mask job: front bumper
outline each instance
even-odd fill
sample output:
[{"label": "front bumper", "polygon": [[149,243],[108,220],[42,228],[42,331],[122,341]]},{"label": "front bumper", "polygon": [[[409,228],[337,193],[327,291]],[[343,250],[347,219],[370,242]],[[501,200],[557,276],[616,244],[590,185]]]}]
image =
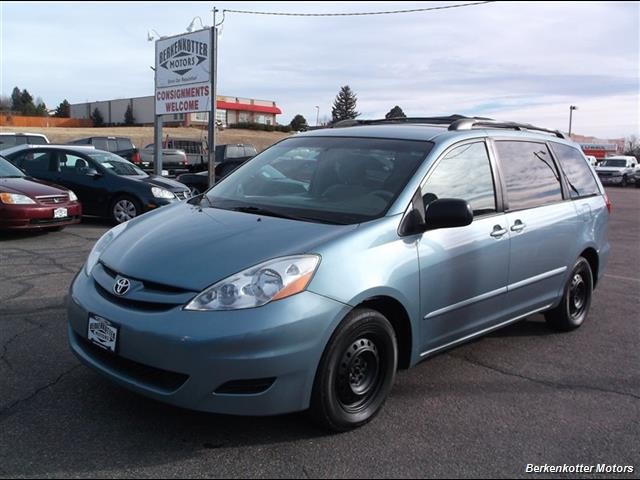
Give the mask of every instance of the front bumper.
[{"label": "front bumper", "polygon": [[599,174],[599,178],[602,184],[621,184],[622,182],[623,177],[621,176],[600,176]]},{"label": "front bumper", "polygon": [[[82,211],[80,203],[76,202],[67,202],[67,203],[48,205],[14,205],[0,204],[0,229],[14,229],[18,230],[37,229],[62,226],[79,223],[81,219]],[[60,218],[54,218],[54,211],[59,208],[67,208],[67,216]]]},{"label": "front bumper", "polygon": [[[93,279],[80,272],[72,284],[68,306],[69,327],[68,332],[71,349],[82,362],[120,385],[151,398],[185,408],[227,414],[252,415],[272,415],[308,409],[317,366],[330,335],[350,307],[308,291],[258,308],[225,312],[187,312],[180,306],[163,311],[147,311],[114,303],[96,289]],[[98,352],[86,340],[89,314],[95,314],[112,322],[119,327],[117,354]],[[262,391],[250,393],[215,393],[223,384],[256,379],[275,379]],[[163,377],[162,383],[152,379]]]}]

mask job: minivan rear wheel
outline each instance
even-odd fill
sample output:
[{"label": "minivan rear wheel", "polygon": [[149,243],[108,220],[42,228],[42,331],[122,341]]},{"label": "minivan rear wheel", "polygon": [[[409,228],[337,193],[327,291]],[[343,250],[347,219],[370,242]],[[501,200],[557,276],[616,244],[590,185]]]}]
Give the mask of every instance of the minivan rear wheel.
[{"label": "minivan rear wheel", "polygon": [[397,366],[397,343],[394,330],[389,321],[379,312],[369,309],[355,309],[345,317],[332,336],[325,349],[315,377],[310,409],[313,419],[323,427],[337,432],[346,431],[358,427],[370,421],[381,409],[393,385]]},{"label": "minivan rear wheel", "polygon": [[591,302],[593,287],[593,276],[589,262],[583,257],[579,257],[572,270],[565,285],[562,301],[557,307],[545,313],[545,318],[547,322],[552,328],[562,331],[571,331],[581,326],[588,314]]}]

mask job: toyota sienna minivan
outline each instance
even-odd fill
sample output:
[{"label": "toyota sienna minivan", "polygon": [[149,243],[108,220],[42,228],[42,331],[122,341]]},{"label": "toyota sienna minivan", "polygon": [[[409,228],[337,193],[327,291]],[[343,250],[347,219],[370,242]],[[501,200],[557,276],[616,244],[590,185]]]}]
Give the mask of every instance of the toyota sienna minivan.
[{"label": "toyota sienna minivan", "polygon": [[362,425],[377,415],[391,390],[397,370],[408,368],[439,352],[542,311],[553,329],[568,331],[580,327],[588,315],[593,292],[605,270],[609,252],[607,236],[610,202],[579,147],[557,132],[522,124],[456,116],[431,118],[356,122],[358,126],[317,130],[290,137],[265,150],[203,194],[114,227],[97,242],[70,289],[68,335],[71,348],[83,363],[127,389],[179,407],[226,414],[269,415],[306,410],[325,427],[340,432]]}]

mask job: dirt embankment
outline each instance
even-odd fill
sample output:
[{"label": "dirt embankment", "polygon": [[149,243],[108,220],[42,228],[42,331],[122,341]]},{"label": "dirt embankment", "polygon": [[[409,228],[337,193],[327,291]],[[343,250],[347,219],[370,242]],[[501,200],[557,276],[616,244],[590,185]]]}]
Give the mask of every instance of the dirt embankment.
[{"label": "dirt embankment", "polygon": [[[22,132],[41,133],[46,135],[51,143],[66,143],[75,139],[92,136],[118,136],[131,138],[136,147],[141,148],[153,142],[153,127],[117,127],[95,128],[57,128],[51,127],[47,128],[27,127],[0,127],[0,131],[9,132]],[[252,144],[260,151],[291,134],[279,132],[269,132],[235,129],[228,129],[223,131],[218,131],[216,137],[216,144],[237,143]],[[163,132],[163,137],[177,137],[197,139],[205,139],[208,131],[196,128],[164,127]]]}]

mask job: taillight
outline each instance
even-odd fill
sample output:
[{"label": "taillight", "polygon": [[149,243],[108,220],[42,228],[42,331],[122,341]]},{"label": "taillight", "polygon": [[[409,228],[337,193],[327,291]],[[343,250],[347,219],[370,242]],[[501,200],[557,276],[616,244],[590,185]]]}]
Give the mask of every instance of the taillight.
[{"label": "taillight", "polygon": [[141,163],[141,157],[139,152],[137,152],[132,155],[132,162],[135,164],[137,164]]},{"label": "taillight", "polygon": [[611,214],[612,209],[612,205],[610,200],[607,194],[605,193],[604,192],[604,197],[607,209],[609,214]]}]

